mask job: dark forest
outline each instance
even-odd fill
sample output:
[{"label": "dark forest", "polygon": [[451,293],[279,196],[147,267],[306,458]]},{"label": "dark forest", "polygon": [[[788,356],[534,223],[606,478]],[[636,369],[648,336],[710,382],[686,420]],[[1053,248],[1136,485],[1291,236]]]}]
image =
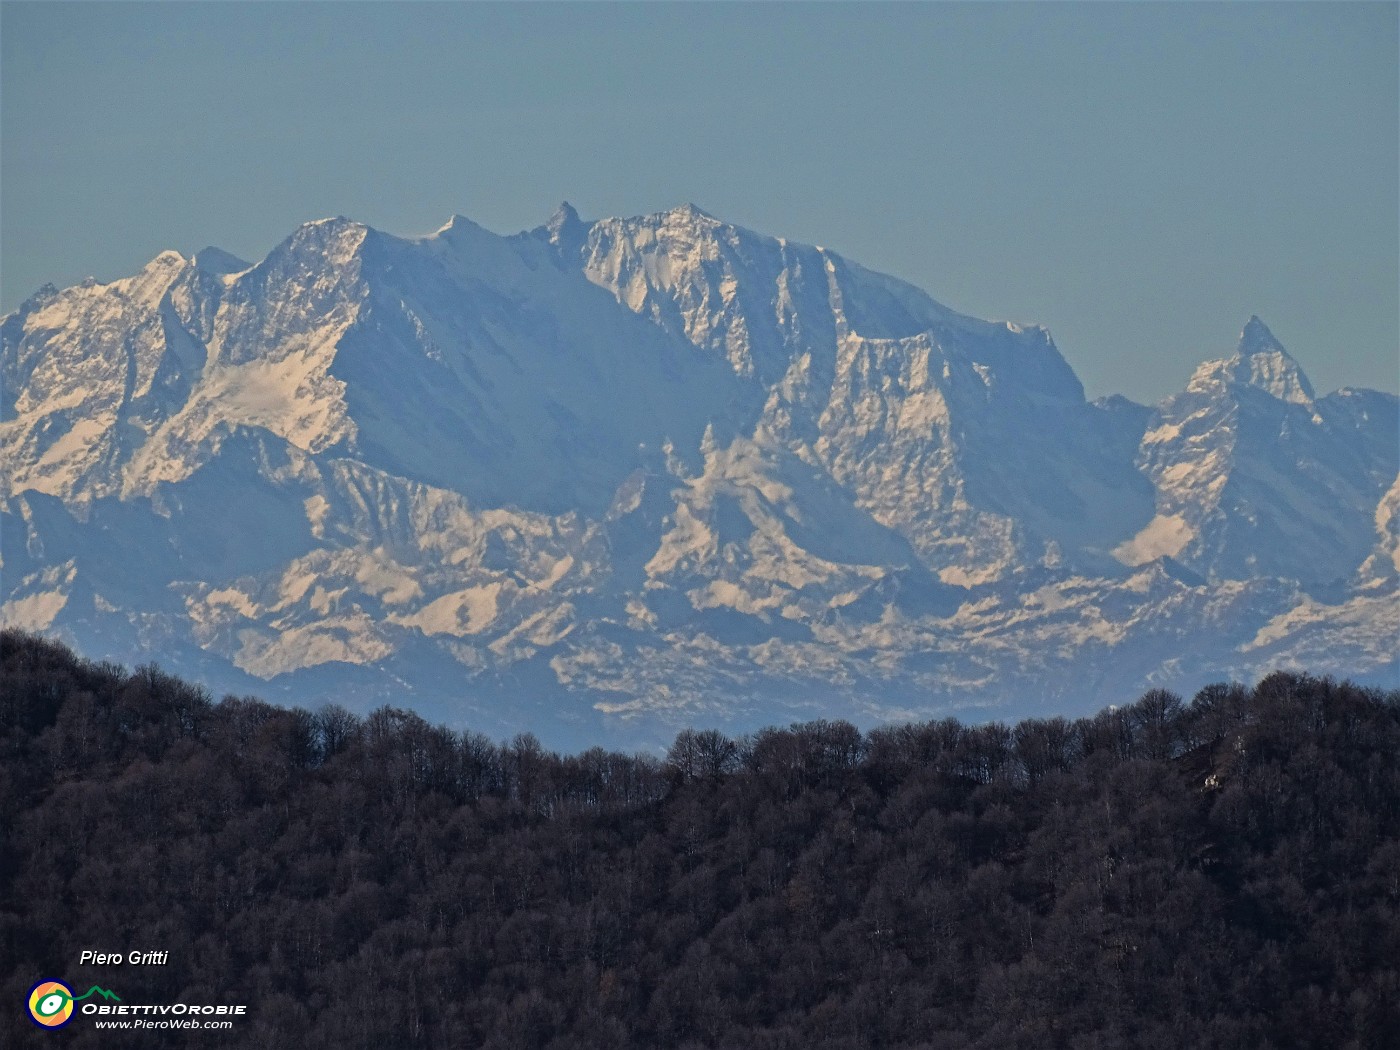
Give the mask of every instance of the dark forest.
[{"label": "dark forest", "polygon": [[[158,670],[89,663],[51,640],[5,631],[0,666],[0,999],[0,1045],[95,1046],[618,1048],[1110,1048],[1379,1048],[1400,1046],[1400,694],[1280,672],[1254,686],[1213,685],[1188,702],[1162,690],[1089,718],[967,725],[947,720],[861,731],[843,722],[815,722],[734,739],[712,732],[683,731],[664,758],[593,751],[558,756],[526,734],[504,743],[435,726],[390,707],[361,718],[333,705],[314,712],[208,693]],[[37,979],[119,988],[129,1000],[247,1002],[248,1014],[228,1033],[111,1033],[80,1018],[58,1033],[29,1025],[23,1001]],[[166,966],[78,966],[81,950],[168,950]]]}]

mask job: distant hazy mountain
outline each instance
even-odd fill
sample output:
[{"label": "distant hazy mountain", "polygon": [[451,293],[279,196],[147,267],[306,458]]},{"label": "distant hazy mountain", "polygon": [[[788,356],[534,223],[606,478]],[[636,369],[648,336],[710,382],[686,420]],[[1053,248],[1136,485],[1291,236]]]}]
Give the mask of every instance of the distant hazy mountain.
[{"label": "distant hazy mountain", "polygon": [[458,216],[429,238],[400,239],[341,218],[307,224],[255,266],[211,247],[189,259],[166,251],[131,279],[41,291],[4,320],[0,372],[4,623],[65,634],[88,655],[157,660],[216,686],[302,702],[394,703],[496,732],[530,728],[557,742],[665,739],[680,722],[742,728],[826,715],[864,722],[975,706],[988,715],[1086,710],[1154,683],[1189,690],[1209,680],[1295,666],[1395,682],[1400,621],[1400,420],[1394,395],[1347,388],[1322,398],[1260,320],[1250,319],[1233,357],[1201,365],[1185,391],[1150,409],[1116,397],[1092,403],[1044,328],[974,320],[826,250],[751,233],[687,206],[649,217],[584,222],[567,204],[542,228],[502,238]]}]

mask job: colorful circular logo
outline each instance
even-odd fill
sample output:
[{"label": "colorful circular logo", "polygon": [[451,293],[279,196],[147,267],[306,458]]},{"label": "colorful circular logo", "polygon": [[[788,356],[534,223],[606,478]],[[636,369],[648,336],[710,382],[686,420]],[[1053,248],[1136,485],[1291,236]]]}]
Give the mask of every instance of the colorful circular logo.
[{"label": "colorful circular logo", "polygon": [[44,980],[34,985],[29,994],[28,1007],[31,1018],[37,1025],[48,1028],[58,1028],[68,1023],[74,1011],[73,997],[70,989],[60,981]]}]

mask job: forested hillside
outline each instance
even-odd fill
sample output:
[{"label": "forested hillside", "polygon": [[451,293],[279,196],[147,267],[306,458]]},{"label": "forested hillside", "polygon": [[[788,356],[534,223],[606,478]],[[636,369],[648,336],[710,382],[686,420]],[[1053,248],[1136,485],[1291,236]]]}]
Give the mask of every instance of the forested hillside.
[{"label": "forested hillside", "polygon": [[[137,1001],[245,1001],[249,1014],[229,1033],[167,1035],[169,1044],[276,1047],[828,1048],[1397,1047],[1400,1038],[1400,696],[1295,674],[1274,674],[1254,688],[1211,686],[1188,703],[1162,691],[1087,719],[966,726],[950,720],[860,732],[845,723],[818,722],[733,740],[715,733],[683,732],[664,759],[603,752],[556,756],[525,735],[501,745],[387,708],[361,719],[335,707],[308,712],[208,694],[158,671],[89,664],[38,636],[4,632],[0,686],[0,984],[2,1045],[165,1046],[158,1033],[109,1034],[80,1016],[61,1034],[28,1026],[21,1002],[40,977],[106,985]],[[79,967],[80,950],[168,950],[163,967]]]}]

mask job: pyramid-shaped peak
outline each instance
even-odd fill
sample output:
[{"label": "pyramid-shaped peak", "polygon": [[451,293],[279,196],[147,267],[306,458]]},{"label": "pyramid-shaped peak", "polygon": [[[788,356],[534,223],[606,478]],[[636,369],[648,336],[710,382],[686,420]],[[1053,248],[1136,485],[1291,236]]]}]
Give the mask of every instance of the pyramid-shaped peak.
[{"label": "pyramid-shaped peak", "polygon": [[562,201],[547,222],[545,228],[554,242],[577,240],[585,233],[587,224],[583,222],[574,206],[567,201]]},{"label": "pyramid-shaped peak", "polygon": [[1252,315],[1241,332],[1237,351],[1241,356],[1257,353],[1277,352],[1287,354],[1283,347],[1264,322],[1256,315]]},{"label": "pyramid-shaped peak", "polygon": [[369,226],[341,216],[303,223],[270,255],[268,259],[292,257],[302,260],[302,265],[314,267],[323,263],[342,266],[355,256],[371,233]]},{"label": "pyramid-shaped peak", "polygon": [[469,218],[458,213],[454,213],[432,236],[437,236],[457,234],[467,234],[482,231],[482,227]]},{"label": "pyramid-shaped peak", "polygon": [[581,219],[576,209],[567,201],[562,201],[544,226],[545,238],[558,249],[566,252],[578,250],[586,239],[590,225]]},{"label": "pyramid-shaped peak", "polygon": [[207,246],[194,254],[193,261],[196,267],[204,272],[216,275],[226,275],[238,273],[248,269],[252,264],[216,246]]},{"label": "pyramid-shaped peak", "polygon": [[1310,405],[1315,395],[1312,386],[1301,368],[1258,316],[1251,316],[1241,333],[1235,356],[1231,362],[1232,379],[1265,390],[1275,397],[1288,402]]},{"label": "pyramid-shaped peak", "polygon": [[551,216],[546,225],[551,231],[580,222],[580,218],[577,211],[571,203],[566,200],[560,203]]}]

